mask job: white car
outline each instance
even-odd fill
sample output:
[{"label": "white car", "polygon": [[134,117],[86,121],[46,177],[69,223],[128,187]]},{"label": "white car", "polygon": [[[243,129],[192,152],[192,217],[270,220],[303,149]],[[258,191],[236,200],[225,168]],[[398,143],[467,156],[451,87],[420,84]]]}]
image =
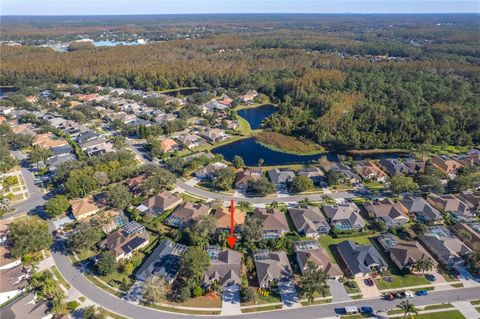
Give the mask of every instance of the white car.
[{"label": "white car", "polygon": [[415,294],[411,291],[407,290],[404,292],[406,298],[414,298]]}]

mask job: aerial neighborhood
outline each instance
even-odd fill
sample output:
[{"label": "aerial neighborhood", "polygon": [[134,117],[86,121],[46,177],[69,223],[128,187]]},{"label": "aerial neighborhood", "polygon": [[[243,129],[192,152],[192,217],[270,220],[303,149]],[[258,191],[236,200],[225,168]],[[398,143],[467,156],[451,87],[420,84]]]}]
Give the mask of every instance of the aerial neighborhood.
[{"label": "aerial neighborhood", "polygon": [[225,316],[256,318],[371,318],[480,319],[480,119],[478,35],[470,29],[478,25],[478,15],[410,17],[349,17],[347,25],[338,16],[250,16],[244,21],[235,15],[206,16],[123,18],[46,19],[0,23],[2,27],[0,93],[0,318],[175,319],[180,315]]}]

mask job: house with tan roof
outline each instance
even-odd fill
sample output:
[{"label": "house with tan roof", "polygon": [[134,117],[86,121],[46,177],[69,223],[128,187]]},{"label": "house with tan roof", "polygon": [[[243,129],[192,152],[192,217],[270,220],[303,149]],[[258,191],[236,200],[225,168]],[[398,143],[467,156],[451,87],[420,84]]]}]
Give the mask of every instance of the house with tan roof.
[{"label": "house with tan roof", "polygon": [[253,215],[256,218],[261,219],[263,223],[264,239],[271,239],[278,238],[289,231],[288,223],[286,217],[284,213],[276,209],[270,208],[255,208]]},{"label": "house with tan roof", "polygon": [[463,201],[456,196],[451,194],[439,195],[430,194],[427,198],[427,200],[432,206],[441,211],[447,213],[452,213],[454,220],[465,221],[472,221],[475,217],[475,211],[472,205]]},{"label": "house with tan roof", "polygon": [[140,211],[143,215],[147,214],[151,214],[155,216],[160,215],[164,213],[168,210],[172,209],[181,204],[183,200],[180,196],[177,196],[166,190],[164,190],[156,195],[151,197],[145,201],[140,205],[135,208]]},{"label": "house with tan roof", "polygon": [[235,187],[237,189],[244,190],[248,187],[248,183],[251,181],[254,182],[258,180],[262,177],[262,173],[261,169],[246,169],[242,171],[240,171],[236,174]]},{"label": "house with tan roof", "polygon": [[289,213],[297,231],[307,237],[311,237],[316,238],[322,235],[328,234],[330,230],[330,227],[326,219],[318,207],[308,206],[310,207],[301,207],[293,208],[289,209]]},{"label": "house with tan roof", "polygon": [[432,224],[437,224],[442,222],[442,216],[440,212],[436,209],[422,197],[412,195],[408,195],[403,198],[400,202],[405,208],[408,212],[409,215],[414,216],[416,220],[423,223]]},{"label": "house with tan roof", "polygon": [[[215,217],[216,225],[217,229],[230,229],[231,221],[231,215],[230,208],[228,207],[218,207],[215,211]],[[237,229],[241,227],[244,224],[246,213],[238,208],[235,208],[234,215],[234,224]]]},{"label": "house with tan roof", "polygon": [[141,189],[145,182],[147,178],[146,175],[142,175],[144,174],[133,177],[126,182],[126,185],[130,190],[131,191],[136,194],[142,191],[141,190]]},{"label": "house with tan roof", "polygon": [[164,139],[160,139],[160,147],[163,153],[166,153],[171,151],[175,149],[178,145],[173,139],[167,138],[162,138]]},{"label": "house with tan roof", "polygon": [[25,123],[27,124],[16,124],[10,125],[12,132],[16,134],[24,134],[35,135],[35,133],[33,130],[33,126],[29,123]]},{"label": "house with tan roof", "polygon": [[296,255],[297,262],[299,266],[302,276],[308,268],[308,264],[311,263],[316,267],[321,270],[330,278],[334,279],[338,279],[343,276],[343,274],[339,266],[335,263],[332,260],[325,248],[321,247],[318,241],[314,240],[302,240],[294,243]]},{"label": "house with tan roof", "polygon": [[254,258],[257,276],[259,287],[268,289],[273,283],[278,282],[282,280],[291,278],[293,273],[287,256],[284,251],[277,251],[271,252],[267,250],[256,250],[253,254]]},{"label": "house with tan roof", "polygon": [[346,203],[348,204],[328,205],[324,205],[322,208],[330,222],[333,231],[361,231],[366,225],[366,223],[360,215],[358,206],[354,203]]},{"label": "house with tan roof", "polygon": [[79,199],[74,199],[70,200],[71,208],[72,213],[76,220],[80,220],[86,218],[95,214],[100,211],[100,209],[96,204],[91,196]]},{"label": "house with tan roof", "polygon": [[365,161],[364,163],[354,166],[354,169],[357,174],[361,177],[366,180],[371,180],[379,182],[383,182],[387,179],[388,175],[380,169],[381,168],[374,163],[375,162],[369,161]]},{"label": "house with tan roof", "polygon": [[368,213],[370,217],[384,222],[388,228],[393,227],[397,227],[405,224],[409,221],[409,217],[407,215],[407,209],[400,203],[387,198],[383,200],[374,202],[368,202],[364,204],[364,208]]},{"label": "house with tan roof", "polygon": [[451,174],[456,172],[459,169],[464,167],[462,164],[455,160],[447,157],[445,156],[437,156],[433,158],[432,157],[431,162],[432,164],[443,172],[447,174]]},{"label": "house with tan roof", "polygon": [[189,225],[195,220],[196,220],[202,216],[208,214],[211,209],[210,206],[203,203],[197,203],[185,202],[177,207],[173,213],[166,219],[166,224],[176,227],[181,228]]},{"label": "house with tan roof", "polygon": [[217,102],[219,103],[226,106],[230,107],[233,102],[233,99],[229,98],[231,97],[225,96],[220,100]]},{"label": "house with tan roof", "polygon": [[55,138],[55,135],[52,133],[46,133],[42,134],[35,135],[32,145],[41,147],[49,149],[62,146],[68,145],[68,143],[65,139],[61,138]]}]

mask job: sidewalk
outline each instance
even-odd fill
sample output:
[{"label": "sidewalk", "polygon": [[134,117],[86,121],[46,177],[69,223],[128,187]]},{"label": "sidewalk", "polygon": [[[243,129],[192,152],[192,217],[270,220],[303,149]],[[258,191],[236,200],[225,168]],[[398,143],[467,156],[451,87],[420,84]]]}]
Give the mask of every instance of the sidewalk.
[{"label": "sidewalk", "polygon": [[466,318],[472,319],[476,319],[480,318],[480,314],[475,308],[469,301],[459,301],[455,302],[452,302],[452,305],[462,313],[465,317]]}]

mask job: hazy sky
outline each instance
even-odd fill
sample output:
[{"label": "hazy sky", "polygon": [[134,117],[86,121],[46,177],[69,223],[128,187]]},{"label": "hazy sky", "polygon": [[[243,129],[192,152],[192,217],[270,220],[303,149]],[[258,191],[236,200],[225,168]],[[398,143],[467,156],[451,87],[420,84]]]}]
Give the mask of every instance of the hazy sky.
[{"label": "hazy sky", "polygon": [[365,1],[361,0],[254,0],[129,0],[6,0],[0,0],[1,15],[95,15],[162,14],[189,13],[438,13],[461,12],[480,12],[480,0],[369,0]]}]

